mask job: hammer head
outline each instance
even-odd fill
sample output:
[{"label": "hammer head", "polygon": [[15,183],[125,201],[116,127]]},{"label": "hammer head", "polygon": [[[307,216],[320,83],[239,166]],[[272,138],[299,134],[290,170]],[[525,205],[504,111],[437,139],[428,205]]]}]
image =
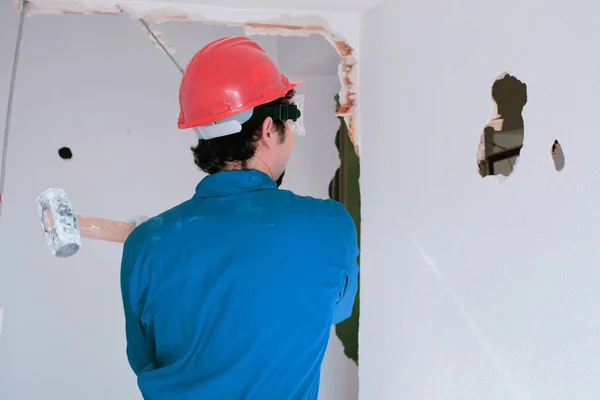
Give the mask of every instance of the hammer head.
[{"label": "hammer head", "polygon": [[56,188],[50,188],[43,192],[37,199],[38,207],[42,230],[46,238],[47,243],[52,254],[58,257],[68,257],[76,253],[79,249],[81,245],[81,235],[77,215],[64,190]]}]

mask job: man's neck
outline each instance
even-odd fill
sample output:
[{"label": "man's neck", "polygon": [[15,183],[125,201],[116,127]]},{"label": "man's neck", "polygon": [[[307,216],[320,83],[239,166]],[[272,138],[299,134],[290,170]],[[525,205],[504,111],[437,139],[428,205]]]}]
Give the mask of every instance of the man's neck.
[{"label": "man's neck", "polygon": [[271,179],[275,180],[271,171],[269,167],[260,159],[252,158],[254,159],[249,160],[246,168],[243,168],[241,162],[231,162],[226,165],[224,170],[232,170],[253,169],[262,172],[268,175]]}]

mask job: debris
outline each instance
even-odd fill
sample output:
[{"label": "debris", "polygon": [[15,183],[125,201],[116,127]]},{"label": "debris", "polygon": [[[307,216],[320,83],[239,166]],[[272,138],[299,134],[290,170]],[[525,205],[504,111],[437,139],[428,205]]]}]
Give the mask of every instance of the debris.
[{"label": "debris", "polygon": [[139,19],[142,24],[144,31],[157,49],[167,52],[170,56],[176,53],[176,49],[169,43],[166,37],[162,31],[155,25],[147,22],[143,19]]}]

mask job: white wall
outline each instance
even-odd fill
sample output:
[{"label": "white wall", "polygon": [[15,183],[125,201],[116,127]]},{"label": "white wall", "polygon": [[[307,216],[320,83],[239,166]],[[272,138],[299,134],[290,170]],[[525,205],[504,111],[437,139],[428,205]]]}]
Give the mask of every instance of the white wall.
[{"label": "white wall", "polygon": [[[596,120],[600,107],[598,2],[586,1],[509,0],[499,3],[472,1],[389,1],[363,16],[360,69],[361,118],[362,260],[360,363],[360,399],[489,399],[600,399],[600,267],[600,215],[598,201],[600,194],[600,134]],[[504,69],[527,83],[529,101],[524,110],[525,144],[515,172],[501,184],[496,177],[480,178],[476,165],[476,145],[492,108],[490,89],[495,77]],[[556,137],[564,147],[567,167],[561,172],[555,172],[549,150]]]},{"label": "white wall", "polygon": [[[190,197],[202,174],[195,167],[188,147],[194,142],[193,133],[177,130],[179,72],[148,39],[138,22],[128,17],[98,16],[36,16],[26,21],[12,122],[4,210],[0,226],[0,306],[4,307],[4,325],[0,343],[0,399],[140,399],[135,380],[127,365],[119,282],[120,245],[86,240],[79,254],[65,260],[50,256],[39,228],[35,199],[39,193],[50,186],[65,188],[79,213],[123,220],[139,215],[153,215]],[[326,197],[328,185],[339,163],[333,140],[339,124],[333,114],[335,107],[333,97],[340,87],[335,75],[309,76],[299,92],[306,94],[307,137],[296,140],[297,146],[284,185],[304,194]],[[322,383],[323,400],[356,399],[356,368],[343,355],[340,342],[335,337],[326,357]],[[202,26],[198,24],[173,22],[159,25],[177,51],[176,56],[183,65],[204,43],[222,36],[243,33],[240,29]],[[2,126],[18,17],[7,0],[0,3],[0,99],[0,120]],[[277,38],[260,36],[254,37],[273,57],[277,57]],[[61,146],[69,146],[75,155],[71,161],[60,160],[56,152]]]}]

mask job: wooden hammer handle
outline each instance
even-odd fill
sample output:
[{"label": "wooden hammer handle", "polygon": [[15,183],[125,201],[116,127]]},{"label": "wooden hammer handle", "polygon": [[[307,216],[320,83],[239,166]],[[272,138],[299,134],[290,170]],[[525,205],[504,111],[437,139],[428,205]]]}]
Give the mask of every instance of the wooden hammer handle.
[{"label": "wooden hammer handle", "polygon": [[105,219],[92,217],[78,216],[78,220],[80,231],[82,237],[100,240],[120,243],[124,243],[128,236],[134,229],[137,225],[135,223],[127,222],[113,221]]}]

